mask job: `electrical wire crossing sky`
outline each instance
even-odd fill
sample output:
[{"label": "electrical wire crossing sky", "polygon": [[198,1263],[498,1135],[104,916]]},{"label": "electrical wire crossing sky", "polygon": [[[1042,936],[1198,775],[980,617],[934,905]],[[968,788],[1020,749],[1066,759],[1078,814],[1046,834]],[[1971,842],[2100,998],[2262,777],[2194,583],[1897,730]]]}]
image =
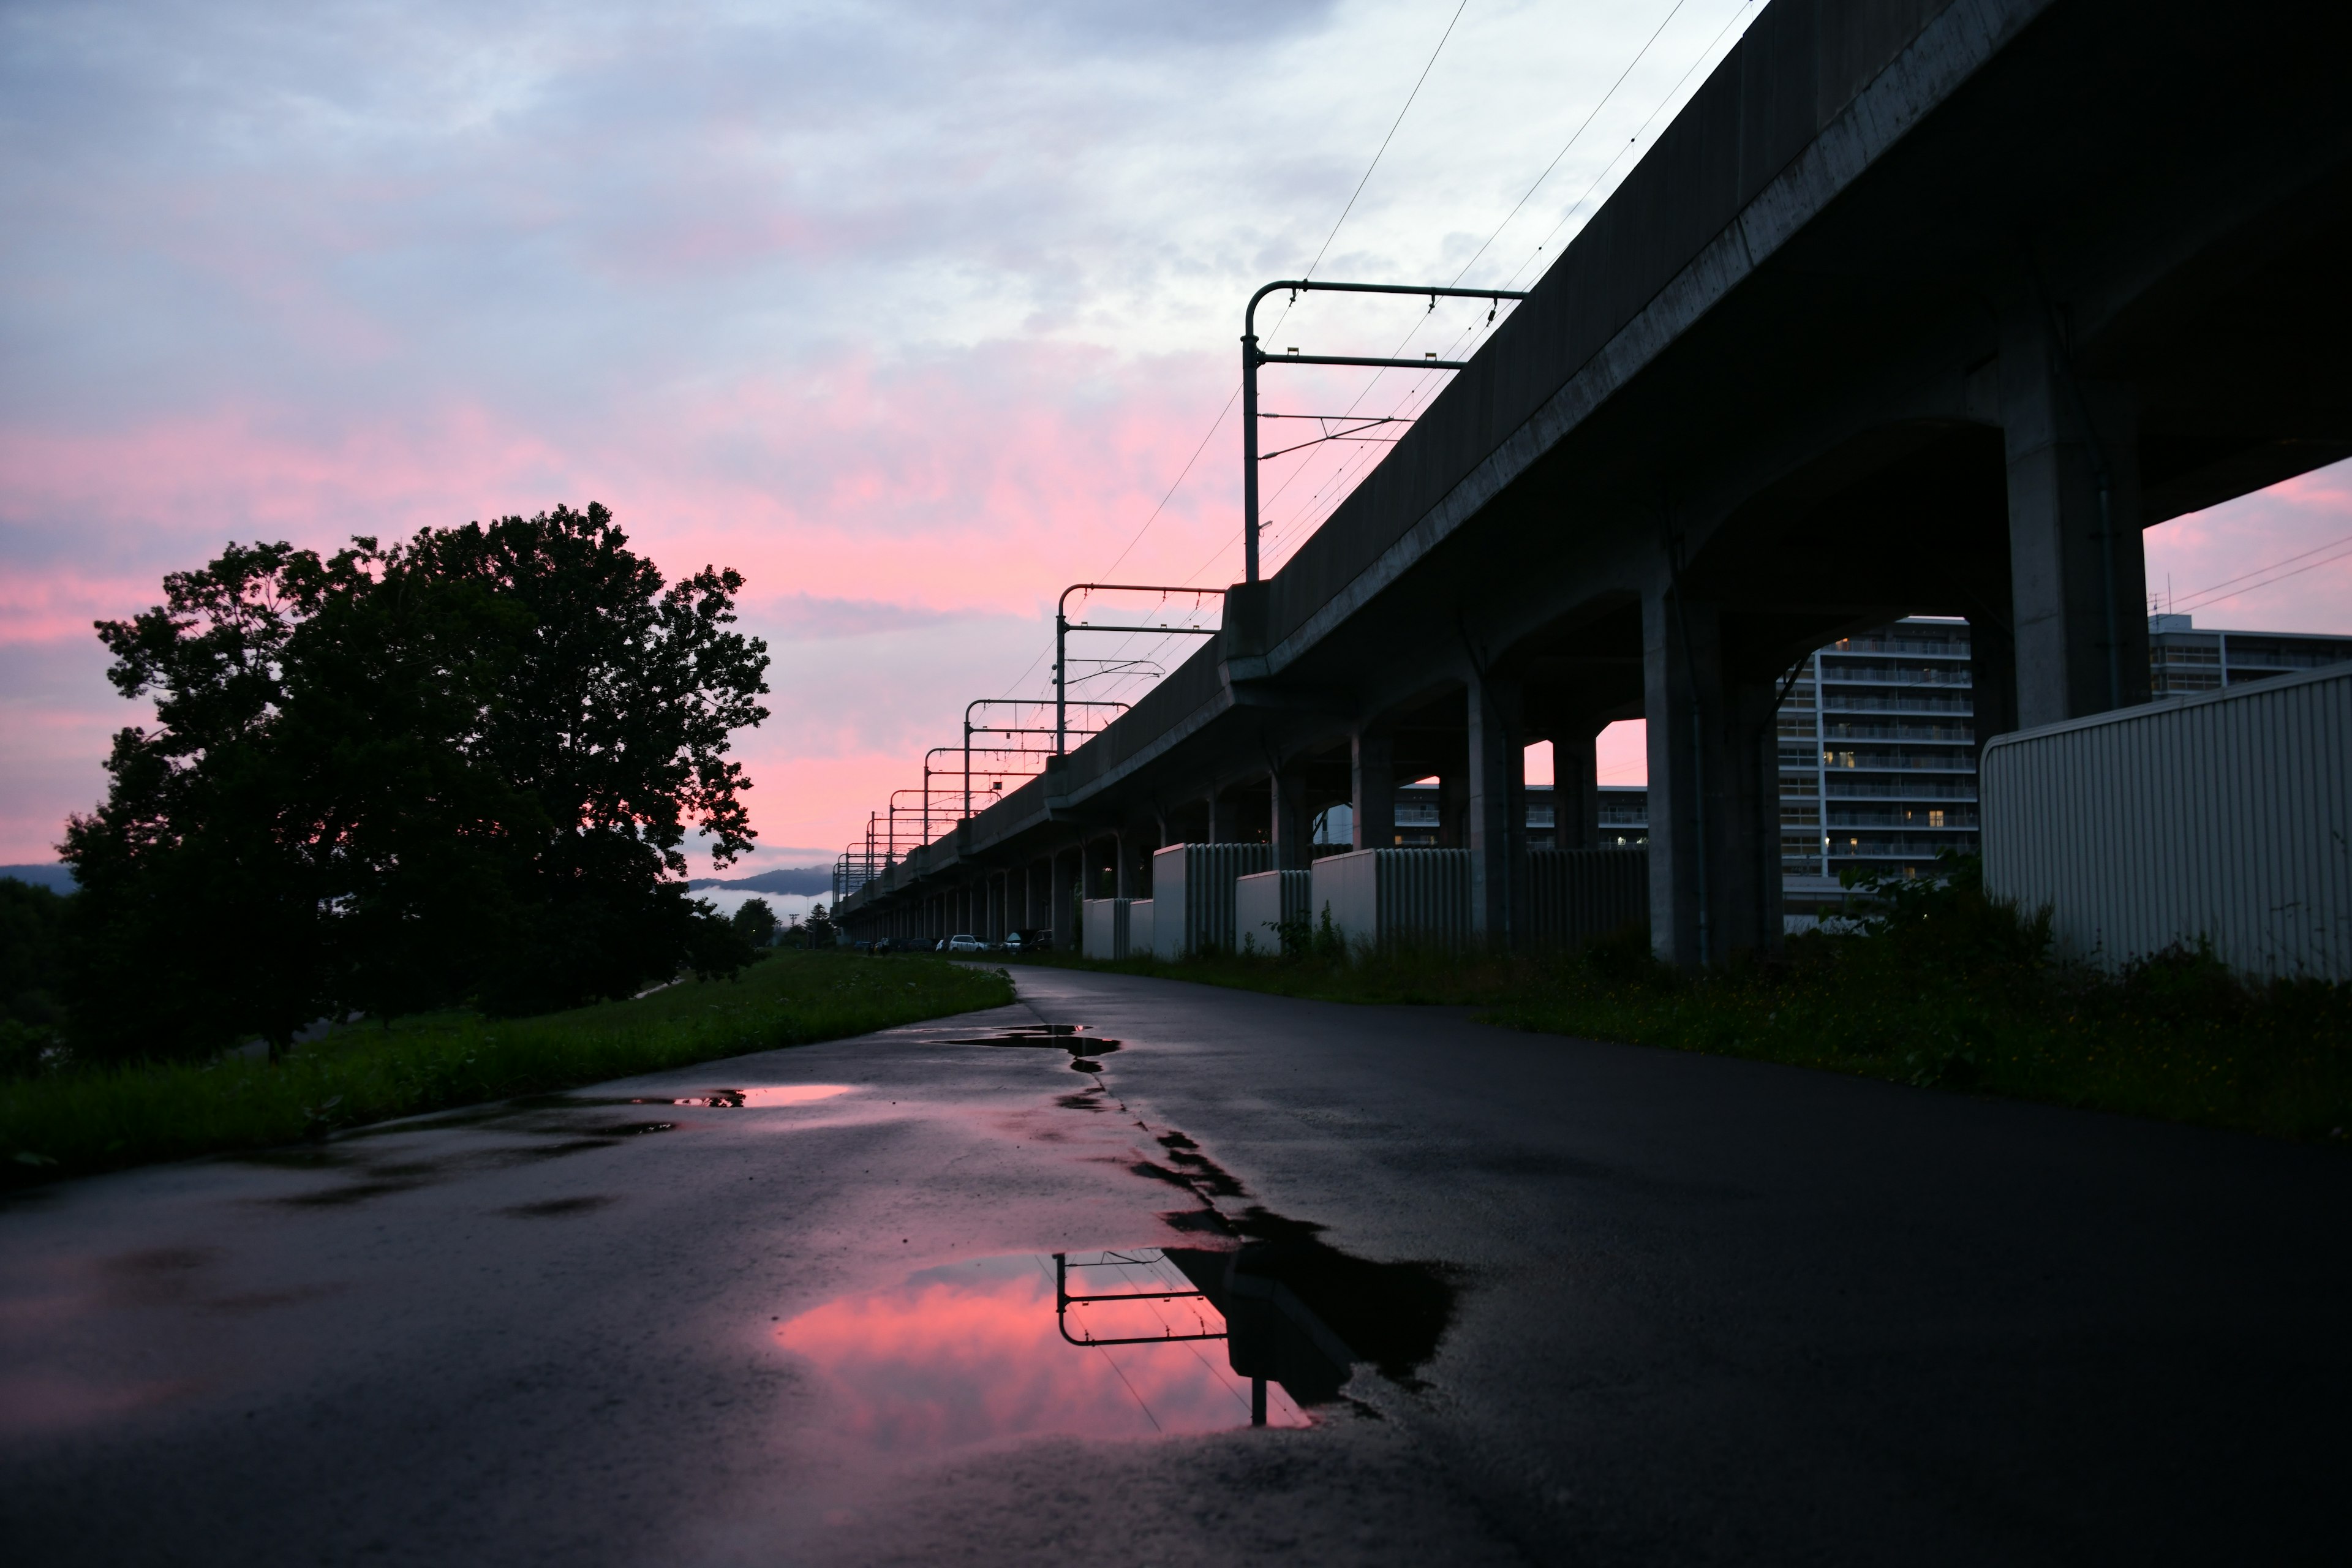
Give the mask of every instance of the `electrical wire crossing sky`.
[{"label": "electrical wire crossing sky", "polygon": [[[973,698],[1050,698],[1055,598],[1088,579],[1220,589],[1242,575],[1236,336],[1249,293],[1276,277],[1526,289],[1598,209],[1761,8],[1739,0],[1211,0],[1175,8],[1032,4],[506,8],[478,5],[26,1],[0,9],[0,295],[11,373],[0,381],[0,863],[51,860],[66,816],[100,799],[110,734],[152,714],[112,692],[91,625],[157,604],[163,577],[257,539],[316,546],[597,500],[672,577],[713,563],[744,571],[743,624],[776,654],[769,723],[740,737],[762,866],[824,863],[949,743]],[[2338,468],[2150,532],[2149,576],[2211,624],[2346,631],[2352,558],[2322,547],[2352,532],[2352,480]],[[1261,465],[1266,570],[1277,570],[1444,387],[1448,373],[1292,366],[1262,379],[1268,429],[1334,433]],[[1310,295],[1260,320],[1268,351],[1464,360],[1508,319],[1509,303]],[[1129,702],[1199,642],[1176,633],[1091,638],[1087,698]],[[1174,594],[1117,612],[1181,621],[1196,608]]]}]

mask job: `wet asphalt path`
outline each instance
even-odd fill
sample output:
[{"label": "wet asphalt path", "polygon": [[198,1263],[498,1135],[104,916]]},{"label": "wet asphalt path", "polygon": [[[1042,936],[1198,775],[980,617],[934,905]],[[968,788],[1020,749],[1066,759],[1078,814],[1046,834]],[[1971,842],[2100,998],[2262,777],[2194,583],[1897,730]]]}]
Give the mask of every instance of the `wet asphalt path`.
[{"label": "wet asphalt path", "polygon": [[[1349,1008],[1120,977],[1021,968],[1016,1008],[635,1080],[583,1098],[695,1096],[718,1086],[844,1086],[825,1098],[761,1110],[574,1104],[338,1140],[313,1164],[203,1162],[61,1185],[0,1208],[0,1554],[12,1563],[1427,1563],[2338,1561],[2352,1378],[2352,1165],[2339,1152],[1712,1058],[1509,1034],[1441,1011]],[[973,1436],[885,1453],[846,1436],[857,1422],[811,1324],[874,1362],[927,1320],[887,1317],[913,1272],[1080,1248],[1202,1246],[1193,1193],[1137,1172],[1174,1133],[1196,1145],[1226,1214],[1263,1205],[1361,1259],[1442,1263],[1461,1287],[1451,1326],[1411,1387],[1363,1368],[1310,1428],[1129,1439]],[[1042,1018],[1119,1038],[1097,1080],[1059,1050],[951,1043]],[[1004,1373],[977,1340],[901,1347],[912,1365]]]}]

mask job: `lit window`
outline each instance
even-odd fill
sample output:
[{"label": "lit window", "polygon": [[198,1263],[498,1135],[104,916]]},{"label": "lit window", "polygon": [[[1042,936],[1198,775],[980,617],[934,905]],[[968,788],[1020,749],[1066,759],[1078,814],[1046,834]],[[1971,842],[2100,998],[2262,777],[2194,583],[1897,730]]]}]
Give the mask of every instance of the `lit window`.
[{"label": "lit window", "polygon": [[1946,826],[1946,813],[1938,808],[1929,812],[1929,826],[1940,828]]}]

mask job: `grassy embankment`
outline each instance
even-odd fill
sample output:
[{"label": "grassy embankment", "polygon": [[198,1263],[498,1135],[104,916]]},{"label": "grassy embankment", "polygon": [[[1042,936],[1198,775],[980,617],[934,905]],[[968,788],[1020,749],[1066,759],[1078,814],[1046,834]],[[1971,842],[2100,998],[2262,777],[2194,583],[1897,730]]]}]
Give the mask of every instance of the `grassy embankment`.
[{"label": "grassy embankment", "polygon": [[642,998],[518,1020],[450,1013],[338,1029],[275,1066],[253,1057],[228,1057],[214,1062],[65,1070],[0,1081],[0,1183],[17,1183],[208,1153],[281,1145],[341,1127],[832,1038],[1012,1002],[1012,986],[998,974],[920,957],[877,961],[845,953],[778,951],[730,980],[683,983]]},{"label": "grassy embankment", "polygon": [[2173,953],[2114,977],[2051,958],[2046,926],[1985,901],[1970,886],[1906,891],[1866,933],[1792,939],[1786,958],[1693,975],[1655,965],[1640,933],[1624,933],[1580,953],[1534,956],[1345,952],[1327,939],[1296,958],[1216,955],[1171,963],[1039,955],[1034,960],[1353,1003],[1470,1005],[1485,1021],[1527,1030],[1759,1059],[1905,1082],[2247,1131],[2282,1138],[2343,1142],[2352,1134],[2352,986],[2306,983],[2248,985],[2200,954]]}]

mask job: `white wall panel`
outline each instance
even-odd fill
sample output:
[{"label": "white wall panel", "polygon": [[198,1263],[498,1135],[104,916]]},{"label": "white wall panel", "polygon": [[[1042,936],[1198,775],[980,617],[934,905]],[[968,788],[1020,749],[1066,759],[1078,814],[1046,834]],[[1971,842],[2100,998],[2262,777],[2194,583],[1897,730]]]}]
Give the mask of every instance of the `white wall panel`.
[{"label": "white wall panel", "polygon": [[1239,945],[1234,909],[1234,882],[1241,877],[1272,868],[1274,847],[1263,843],[1173,844],[1156,852],[1151,860],[1151,890],[1159,913],[1153,920],[1151,952],[1162,959],[1175,959],[1210,948],[1231,952]]},{"label": "white wall panel", "polygon": [[2207,941],[2230,966],[2250,974],[2352,979],[2352,664],[2337,666],[1999,736],[1986,745],[1979,781],[1987,890],[2032,910],[2048,906],[2062,950],[2112,968],[2174,945]]},{"label": "white wall panel", "polygon": [[1235,919],[1239,947],[1253,944],[1258,952],[1279,952],[1284,949],[1279,929],[1285,922],[1309,918],[1312,872],[1303,869],[1265,871],[1239,877],[1234,883]]},{"label": "white wall panel", "polygon": [[1337,931],[1352,946],[1385,947],[1401,944],[1463,947],[1470,942],[1470,851],[1465,848],[1368,848],[1318,858],[1311,869],[1310,905],[1315,921],[1328,906]]}]

